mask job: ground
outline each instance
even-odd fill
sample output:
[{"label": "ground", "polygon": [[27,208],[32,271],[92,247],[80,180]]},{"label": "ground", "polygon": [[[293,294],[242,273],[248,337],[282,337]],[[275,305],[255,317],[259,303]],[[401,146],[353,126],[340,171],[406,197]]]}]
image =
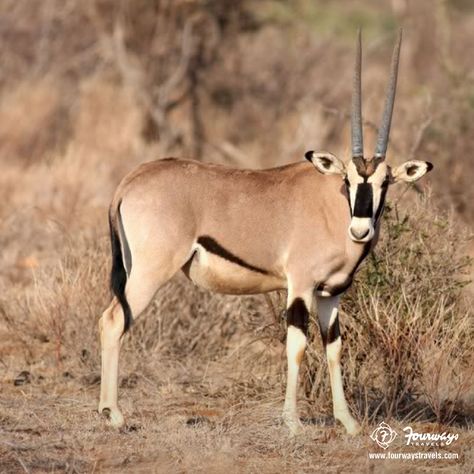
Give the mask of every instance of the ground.
[{"label": "ground", "polygon": [[[31,371],[31,381],[23,383],[25,377],[3,378],[0,387],[0,472],[164,472],[242,473],[309,472],[339,473],[370,472],[435,472],[458,473],[470,472],[474,462],[472,447],[474,440],[474,431],[457,426],[442,426],[432,423],[408,422],[392,419],[388,423],[399,434],[388,451],[399,453],[440,451],[459,454],[459,460],[368,460],[368,453],[384,453],[370,437],[378,422],[364,423],[362,433],[354,437],[348,436],[340,424],[334,425],[329,404],[315,406],[303,399],[300,403],[304,425],[301,435],[291,438],[279,419],[283,401],[283,386],[278,379],[272,388],[267,377],[262,377],[261,390],[256,390],[258,379],[246,386],[249,377],[242,368],[234,372],[228,363],[236,362],[230,356],[217,360],[167,359],[158,364],[158,354],[150,353],[129,372],[127,367],[121,377],[120,401],[127,423],[125,428],[119,431],[107,426],[97,412],[99,385],[99,373],[65,371],[60,367],[48,367],[39,363]],[[406,447],[402,430],[408,424],[419,432],[450,432],[459,434],[459,439],[445,448]]]}]

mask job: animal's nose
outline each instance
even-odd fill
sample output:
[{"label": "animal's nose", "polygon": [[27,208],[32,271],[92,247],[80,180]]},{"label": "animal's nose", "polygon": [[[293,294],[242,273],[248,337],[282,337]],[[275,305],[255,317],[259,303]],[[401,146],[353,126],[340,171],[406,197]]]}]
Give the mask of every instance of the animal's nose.
[{"label": "animal's nose", "polygon": [[350,231],[351,233],[354,238],[360,240],[367,236],[369,232],[369,229],[353,229],[351,226]]}]

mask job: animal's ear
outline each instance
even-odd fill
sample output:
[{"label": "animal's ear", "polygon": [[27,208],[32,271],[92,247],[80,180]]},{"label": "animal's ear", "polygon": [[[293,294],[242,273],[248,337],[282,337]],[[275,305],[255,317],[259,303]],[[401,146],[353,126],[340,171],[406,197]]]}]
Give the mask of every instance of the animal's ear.
[{"label": "animal's ear", "polygon": [[404,163],[396,168],[392,170],[391,175],[392,175],[391,180],[394,183],[403,181],[406,182],[414,182],[422,177],[433,168],[433,165],[429,162],[415,160],[411,160]]},{"label": "animal's ear", "polygon": [[317,170],[323,174],[329,175],[332,174],[336,174],[344,176],[346,175],[346,169],[344,163],[336,157],[330,153],[326,152],[321,152],[317,153],[313,151],[309,151],[305,153],[305,158],[313,164]]}]

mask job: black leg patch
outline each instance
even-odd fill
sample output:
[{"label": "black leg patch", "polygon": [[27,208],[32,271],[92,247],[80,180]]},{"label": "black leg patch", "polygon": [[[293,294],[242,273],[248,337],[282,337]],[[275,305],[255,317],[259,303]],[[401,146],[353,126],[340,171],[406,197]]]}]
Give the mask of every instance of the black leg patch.
[{"label": "black leg patch", "polygon": [[209,236],[201,236],[197,239],[197,243],[209,252],[214,254],[233,263],[258,273],[265,274],[270,273],[265,270],[258,267],[252,265],[246,262],[223,247],[215,240]]},{"label": "black leg patch", "polygon": [[323,343],[325,347],[330,344],[336,340],[340,337],[339,316],[337,315],[332,325],[327,328],[322,326],[320,322],[320,327]]},{"label": "black leg patch", "polygon": [[303,333],[307,336],[308,332],[309,316],[309,312],[302,298],[296,298],[287,310],[287,324],[288,326],[292,325],[302,330]]}]

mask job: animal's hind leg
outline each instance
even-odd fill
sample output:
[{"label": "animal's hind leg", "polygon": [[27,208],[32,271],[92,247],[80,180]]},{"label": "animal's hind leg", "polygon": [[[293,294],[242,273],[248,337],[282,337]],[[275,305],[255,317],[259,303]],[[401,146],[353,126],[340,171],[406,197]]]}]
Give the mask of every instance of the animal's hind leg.
[{"label": "animal's hind leg", "polygon": [[118,368],[119,354],[124,324],[124,318],[123,311],[117,299],[114,298],[109,306],[104,312],[99,321],[99,326],[101,346],[101,358],[102,362],[101,373],[101,386],[100,393],[99,412],[107,416],[111,424],[116,427],[122,426],[124,422],[123,416],[118,408],[117,401],[117,390]]},{"label": "animal's hind leg", "polygon": [[[118,375],[119,355],[124,326],[124,316],[122,308],[115,297],[100,319],[99,324],[101,339],[101,349],[102,361],[99,412],[107,416],[111,424],[116,427],[121,427],[124,423],[124,419],[118,407]],[[170,279],[177,270],[169,265],[163,265],[160,272],[153,272],[150,266],[141,265],[136,261],[126,285],[125,292],[134,320],[144,311],[160,286]]]}]

